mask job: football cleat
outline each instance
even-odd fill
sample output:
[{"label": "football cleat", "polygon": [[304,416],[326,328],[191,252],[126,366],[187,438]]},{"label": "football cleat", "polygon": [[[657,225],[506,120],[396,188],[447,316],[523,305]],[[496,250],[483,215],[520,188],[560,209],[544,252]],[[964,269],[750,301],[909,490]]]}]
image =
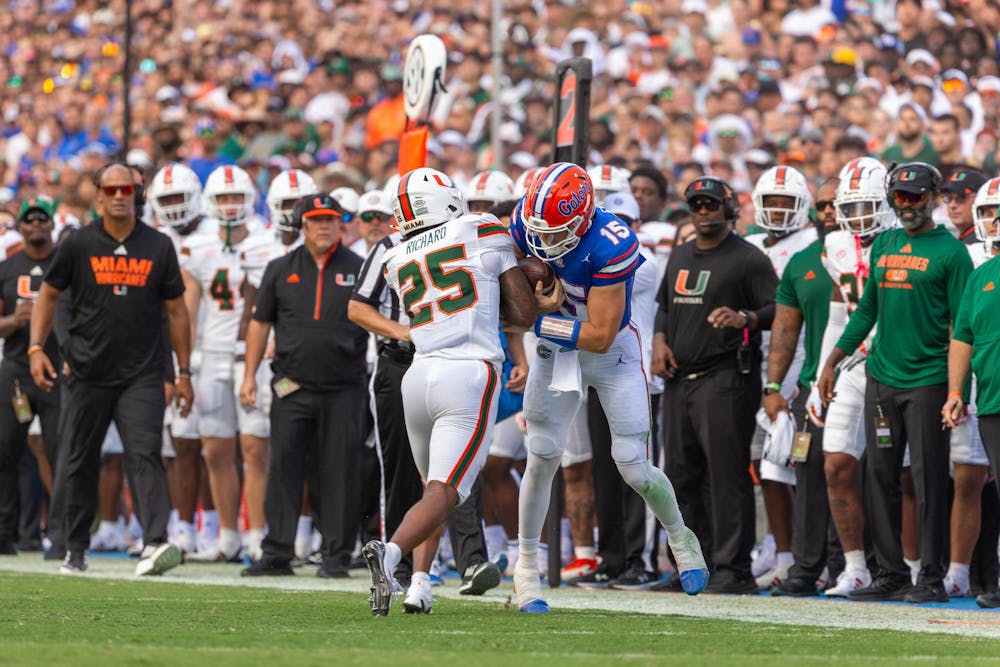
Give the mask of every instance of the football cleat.
[{"label": "football cleat", "polygon": [[371,540],[363,547],[361,553],[365,560],[371,576],[370,601],[372,616],[388,616],[393,597],[402,591],[395,581],[392,574],[385,566],[385,544],[379,541]]},{"label": "football cleat", "polygon": [[561,569],[561,578],[566,581],[573,581],[597,571],[598,563],[597,558],[578,558],[573,561]]},{"label": "football cleat", "polygon": [[519,560],[514,572],[514,589],[517,596],[519,611],[526,613],[548,613],[550,609],[542,594],[541,584],[537,568],[529,568],[523,564],[523,560]]},{"label": "football cleat", "polygon": [[672,536],[668,534],[669,545],[676,561],[682,588],[689,595],[698,595],[708,584],[710,576],[697,536],[688,527],[684,526],[680,534]]},{"label": "football cleat", "polygon": [[430,582],[427,580],[414,577],[403,601],[404,612],[410,614],[432,614],[433,597]]}]

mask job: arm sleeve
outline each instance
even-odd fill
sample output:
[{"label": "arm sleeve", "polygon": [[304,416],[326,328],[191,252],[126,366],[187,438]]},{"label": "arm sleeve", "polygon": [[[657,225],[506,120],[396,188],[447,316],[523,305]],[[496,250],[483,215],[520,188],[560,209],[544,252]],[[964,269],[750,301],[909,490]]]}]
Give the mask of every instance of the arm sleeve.
[{"label": "arm sleeve", "polygon": [[861,298],[856,309],[851,315],[844,332],[836,343],[836,347],[849,354],[853,352],[867,336],[876,322],[878,313],[879,285],[877,271],[878,261],[882,251],[882,241],[886,234],[882,234],[875,242],[872,248],[870,260],[871,273]]},{"label": "arm sleeve", "polygon": [[70,285],[73,278],[75,238],[78,232],[72,232],[58,245],[55,258],[48,268],[43,280],[60,291],[66,290]]},{"label": "arm sleeve", "polygon": [[370,252],[364,263],[352,294],[351,299],[365,303],[377,309],[381,303],[381,297],[386,287],[386,283],[383,273],[383,259],[388,247],[380,241]]},{"label": "arm sleeve", "polygon": [[503,231],[497,232],[483,231],[492,228],[486,225],[479,225],[479,242],[482,248],[482,260],[483,264],[491,274],[498,276],[517,265],[513,241],[503,226],[498,223],[494,226]]},{"label": "arm sleeve", "polygon": [[173,247],[168,238],[163,237],[164,243],[161,255],[165,268],[159,291],[162,299],[174,299],[183,295],[185,288],[183,280],[176,255],[173,250]]},{"label": "arm sleeve", "polygon": [[819,364],[823,365],[836,345],[839,338],[843,332],[848,320],[846,303],[831,300],[829,306],[829,315],[827,325],[822,336]]},{"label": "arm sleeve", "polygon": [[975,342],[971,326],[970,317],[970,304],[975,297],[974,292],[973,281],[968,281],[955,320],[952,335],[952,339],[971,345]]},{"label": "arm sleeve", "polygon": [[972,260],[965,248],[961,247],[958,252],[953,253],[949,269],[947,292],[950,318],[952,323],[956,322],[961,305],[967,301],[962,299],[969,277],[973,270]]},{"label": "arm sleeve", "polygon": [[277,305],[275,288],[277,279],[279,261],[273,261],[266,267],[255,302],[252,318],[258,322],[273,323],[277,320]]},{"label": "arm sleeve", "polygon": [[754,311],[758,321],[757,330],[770,330],[773,321],[775,309],[775,296],[778,283],[778,279],[770,260],[762,253],[756,253],[759,257],[753,256],[749,275],[750,283],[750,295],[751,307]]}]

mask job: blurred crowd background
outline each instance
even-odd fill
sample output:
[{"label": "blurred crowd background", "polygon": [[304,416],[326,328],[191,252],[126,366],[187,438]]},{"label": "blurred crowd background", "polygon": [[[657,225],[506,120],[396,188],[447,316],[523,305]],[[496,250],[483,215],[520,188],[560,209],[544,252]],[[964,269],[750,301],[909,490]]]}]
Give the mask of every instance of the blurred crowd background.
[{"label": "blurred crowd background", "polygon": [[[188,162],[203,179],[216,165],[231,162],[248,168],[263,192],[273,175],[290,166],[309,170],[322,188],[380,186],[395,171],[399,136],[403,129],[402,63],[409,40],[424,31],[440,35],[448,47],[447,95],[435,109],[429,163],[453,175],[460,184],[493,162],[489,117],[494,102],[502,105],[502,166],[512,178],[549,158],[554,64],[571,55],[588,55],[594,63],[589,162],[633,167],[647,160],[664,170],[675,194],[704,171],[725,178],[746,194],[762,169],[778,163],[796,166],[814,184],[834,175],[849,158],[868,152],[891,159],[925,159],[944,167],[961,162],[996,172],[1000,6],[996,0],[838,0],[818,4],[813,0],[508,0],[504,5],[503,78],[497,100],[491,75],[489,3],[484,0],[283,0],[134,0],[129,161],[153,167],[172,159]],[[83,218],[93,199],[88,174],[122,150],[125,0],[10,0],[0,18],[5,45],[0,55],[2,126],[0,133],[0,205],[9,208],[37,193],[56,197],[62,210]]]}]

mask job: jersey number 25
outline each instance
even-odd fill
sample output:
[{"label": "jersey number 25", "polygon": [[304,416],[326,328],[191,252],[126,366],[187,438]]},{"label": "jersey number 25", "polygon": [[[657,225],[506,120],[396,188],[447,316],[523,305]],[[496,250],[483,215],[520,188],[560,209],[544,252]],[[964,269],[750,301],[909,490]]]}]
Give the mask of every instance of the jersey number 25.
[{"label": "jersey number 25", "polygon": [[[422,262],[411,261],[399,268],[398,276],[404,308],[410,317],[410,326],[414,328],[433,321],[435,307],[442,315],[447,316],[473,306],[478,299],[474,278],[468,270],[461,268],[448,270],[442,265],[466,259],[466,247],[460,244],[437,250],[426,255]],[[443,295],[432,302],[424,301],[429,284],[440,293],[457,287],[458,291]]]}]

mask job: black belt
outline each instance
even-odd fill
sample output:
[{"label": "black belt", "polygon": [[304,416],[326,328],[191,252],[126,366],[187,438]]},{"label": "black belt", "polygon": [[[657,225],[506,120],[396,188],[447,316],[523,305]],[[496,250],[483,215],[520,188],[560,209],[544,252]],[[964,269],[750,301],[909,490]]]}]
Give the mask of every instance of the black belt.
[{"label": "black belt", "polygon": [[403,363],[411,363],[415,352],[411,342],[392,340],[378,343],[377,349],[380,356],[384,356],[395,361]]}]

